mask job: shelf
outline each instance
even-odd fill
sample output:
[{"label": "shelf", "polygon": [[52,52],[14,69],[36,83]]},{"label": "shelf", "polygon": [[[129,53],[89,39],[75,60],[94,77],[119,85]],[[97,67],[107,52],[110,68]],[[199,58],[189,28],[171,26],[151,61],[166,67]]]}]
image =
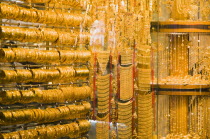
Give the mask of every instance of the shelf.
[{"label": "shelf", "polygon": [[195,95],[199,95],[197,96],[201,95],[200,96],[210,95],[210,92],[200,92],[186,91],[159,91],[158,90],[157,95],[174,95],[178,96],[182,95],[180,96],[186,95],[184,96]]},{"label": "shelf", "polygon": [[167,84],[169,85],[163,84],[156,85],[158,84],[154,85],[155,90],[157,91],[157,95],[178,95],[176,96],[185,95],[210,95],[210,90],[209,92],[210,85],[189,85],[185,84],[187,85],[181,84]]},{"label": "shelf", "polygon": [[190,33],[194,32],[201,33],[210,33],[210,22],[198,21],[164,21],[158,22],[154,21],[152,22],[151,23],[151,30],[153,31],[169,33]]},{"label": "shelf", "polygon": [[203,84],[197,85],[190,84],[192,85],[186,84],[158,84],[154,85],[154,88],[163,89],[180,89],[181,90],[186,89],[190,89],[197,90],[206,89],[210,88],[210,85]]}]

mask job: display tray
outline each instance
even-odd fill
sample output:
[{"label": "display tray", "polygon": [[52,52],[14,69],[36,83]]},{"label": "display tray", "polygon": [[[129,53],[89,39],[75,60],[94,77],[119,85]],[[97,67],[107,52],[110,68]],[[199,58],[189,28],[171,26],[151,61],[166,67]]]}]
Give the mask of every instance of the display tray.
[{"label": "display tray", "polygon": [[152,31],[163,32],[174,33],[178,33],[187,32],[185,33],[194,32],[204,32],[209,33],[210,31],[210,22],[204,21],[164,21],[158,22],[154,21],[156,22],[151,22],[151,27]]}]

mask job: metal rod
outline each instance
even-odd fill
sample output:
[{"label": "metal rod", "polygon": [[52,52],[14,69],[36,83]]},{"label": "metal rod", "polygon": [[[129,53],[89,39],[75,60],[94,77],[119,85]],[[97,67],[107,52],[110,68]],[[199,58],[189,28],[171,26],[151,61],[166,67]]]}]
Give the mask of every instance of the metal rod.
[{"label": "metal rod", "polygon": [[[23,65],[14,65],[16,64],[7,65],[5,64],[6,65],[1,65],[1,67],[25,67],[29,68],[40,67],[49,67],[64,66],[86,66],[89,64],[85,63],[87,64],[83,63],[75,63],[77,64],[73,63],[75,64],[66,64],[52,65],[48,65],[42,64],[44,65],[33,65],[29,64]],[[22,63],[21,61],[20,63]]]},{"label": "metal rod", "polygon": [[[71,122],[75,122],[77,120],[74,119],[70,119],[72,120],[61,120],[53,122],[47,123],[36,123],[22,124],[16,125],[14,128],[14,125],[6,126],[2,126],[2,130],[7,130],[15,129],[25,127],[32,127],[44,125],[46,126],[47,125],[51,125],[51,124],[55,125],[63,123],[63,124]],[[77,118],[80,119],[84,119],[82,118]],[[3,133],[2,131],[0,132]]]},{"label": "metal rod", "polygon": [[28,84],[21,85],[15,84],[8,85],[2,84],[0,84],[0,88],[13,88],[18,87],[16,88],[27,87],[40,87],[53,86],[68,85],[79,84],[83,83],[81,84],[87,84],[90,82],[86,81],[88,82],[78,82],[64,83],[50,84],[34,84],[36,85]]},{"label": "metal rod", "polygon": [[[51,26],[43,24],[37,23],[33,23],[27,24],[28,22],[27,23],[23,23],[11,22],[2,22],[1,20],[0,24],[9,25],[11,25],[23,26],[30,27],[38,28],[42,27],[49,28],[53,28],[68,29],[80,29],[80,27],[69,27],[58,25],[60,26]],[[84,28],[86,30],[89,28]],[[21,22],[23,22],[22,20]]]},{"label": "metal rod", "polygon": [[[46,4],[40,5],[39,3],[39,5],[35,3],[30,3],[32,4],[20,1],[12,1],[4,0],[0,0],[0,2],[5,2],[9,3],[16,4],[28,7],[32,7],[30,6],[37,8],[44,8],[44,10],[46,6],[44,5]],[[62,9],[69,10],[82,11],[82,12],[86,11],[86,9],[82,9],[81,7],[81,9],[73,8],[63,8],[63,7],[61,8],[57,7],[53,7],[50,6],[46,8],[55,9]]]},{"label": "metal rod", "polygon": [[48,45],[50,46],[45,45],[33,44],[35,45],[31,44],[21,44],[23,43],[17,44],[5,43],[1,43],[0,46],[1,48],[6,46],[11,47],[18,47],[16,46],[24,47],[28,47],[43,48],[47,48],[45,47],[54,48],[61,48],[64,47],[62,48],[69,47],[74,48],[74,46],[62,46]]}]

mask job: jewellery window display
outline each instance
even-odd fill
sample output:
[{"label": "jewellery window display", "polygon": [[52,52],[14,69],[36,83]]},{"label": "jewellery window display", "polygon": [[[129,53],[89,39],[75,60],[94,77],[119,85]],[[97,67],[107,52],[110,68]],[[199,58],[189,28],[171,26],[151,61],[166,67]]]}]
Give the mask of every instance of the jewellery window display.
[{"label": "jewellery window display", "polygon": [[109,67],[110,53],[107,51],[98,51],[96,52],[95,53],[95,57],[94,62],[95,60],[94,73],[94,78],[95,82],[93,83],[94,87],[94,101],[93,101],[95,108],[93,111],[93,117],[96,122],[95,126],[96,128],[96,133],[95,137],[98,139],[106,139],[110,137],[110,131],[109,133],[110,127],[110,115],[111,109],[110,111],[111,105],[111,101],[110,103],[111,97],[110,92],[111,94],[110,83],[111,75],[107,69],[108,65]]},{"label": "jewellery window display", "polygon": [[151,44],[150,27],[151,19],[153,15],[152,10],[153,12],[154,6],[156,1],[144,0],[142,1],[137,1],[136,5],[141,5],[139,6],[141,7],[136,9],[136,13],[138,13],[138,17],[136,23],[136,27],[135,27],[137,32],[136,35],[136,57],[135,55],[136,62],[136,70],[135,74],[136,74],[135,82],[137,87],[135,88],[136,110],[137,119],[136,120],[136,126],[137,138],[141,139],[156,138],[155,133],[155,127],[154,129],[155,119],[154,114],[155,110],[154,103],[155,99],[154,94],[154,90],[151,89],[151,84],[153,84],[153,66],[151,66],[151,64],[153,53],[153,49]]},{"label": "jewellery window display", "polygon": [[[92,30],[91,31],[91,44],[92,49],[95,53],[92,64],[93,74],[92,72],[93,90],[94,90],[93,99],[95,103],[93,107],[94,122],[99,123],[104,123],[104,127],[97,125],[95,131],[98,138],[102,138],[107,137],[107,133],[101,131],[107,131],[105,124],[106,122],[99,121],[96,119],[103,119],[108,115],[104,112],[108,112],[110,116],[109,121],[109,138],[143,138],[152,137],[153,131],[153,97],[153,93],[151,93],[151,65],[150,67],[151,53],[150,22],[152,11],[152,1],[148,0],[93,0],[92,8],[94,21]],[[144,101],[149,103],[141,106],[139,106],[139,111],[137,109],[138,105],[136,100],[140,98],[139,102]],[[142,125],[140,120],[138,125],[136,119],[142,119],[144,116],[147,124]],[[149,109],[143,111],[140,108],[145,106]],[[108,92],[105,98],[106,91],[109,91],[109,101],[108,100]],[[146,125],[152,125],[148,128],[142,128]],[[137,98],[138,94],[146,96]],[[109,106],[105,104],[109,102]],[[101,104],[104,106],[102,110]],[[142,134],[143,131],[146,134]],[[102,77],[107,79],[102,79]]]},{"label": "jewellery window display", "polygon": [[126,49],[120,50],[117,68],[117,85],[118,85],[117,89],[116,100],[117,116],[116,120],[117,124],[117,134],[120,139],[132,138],[134,133],[134,108],[134,60],[134,53],[132,50]]},{"label": "jewellery window display", "polygon": [[1,37],[0,60],[1,64],[0,75],[0,104],[1,108],[0,115],[0,130],[1,128],[0,138],[5,139],[13,138],[34,139],[41,138],[45,139],[66,138],[88,138],[88,133],[91,127],[89,120],[89,113],[91,110],[90,98],[92,94],[92,89],[89,85],[88,79],[89,77],[89,70],[88,63],[91,57],[91,53],[88,49],[90,40],[89,28],[92,20],[88,13],[88,9],[89,1],[85,1],[65,0],[59,3],[53,1],[26,0],[22,1],[3,1],[0,3],[1,25],[0,29]]},{"label": "jewellery window display", "polygon": [[208,60],[209,54],[209,30],[208,26],[210,25],[209,19],[209,1],[197,0],[199,1],[183,1],[179,0],[169,1],[161,0],[157,2],[157,7],[159,7],[159,12],[152,23],[152,34],[153,46],[157,46],[156,48],[157,52],[154,56],[156,73],[155,74],[155,83],[158,84],[154,86],[157,94],[157,137],[169,139],[174,138],[193,138],[200,139],[209,138],[209,106],[209,69],[209,64]]},{"label": "jewellery window display", "polygon": [[[133,51],[128,51],[120,56],[118,68],[117,65],[115,68],[119,69],[117,73],[113,73],[112,65],[112,56],[106,51],[97,51],[95,54],[95,63],[93,76],[95,83],[93,83],[94,96],[93,101],[95,107],[93,111],[93,118],[96,117],[96,138],[110,138],[113,136],[120,138],[132,138],[133,134],[133,112],[134,114],[133,105],[133,87],[134,89],[133,78]],[[114,94],[113,89],[111,83],[114,79],[112,78],[117,78],[117,84],[120,86],[116,88],[118,93]],[[111,133],[110,129],[112,129],[113,132]],[[121,61],[123,64],[121,67]],[[117,125],[114,125],[116,121]],[[115,77],[112,76],[115,75]]]}]

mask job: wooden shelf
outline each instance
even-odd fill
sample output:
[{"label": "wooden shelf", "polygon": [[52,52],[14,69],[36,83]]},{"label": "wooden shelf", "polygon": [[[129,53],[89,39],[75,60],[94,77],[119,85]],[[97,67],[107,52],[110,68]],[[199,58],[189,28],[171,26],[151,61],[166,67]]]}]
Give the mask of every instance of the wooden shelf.
[{"label": "wooden shelf", "polygon": [[202,85],[196,85],[190,84],[192,85],[186,84],[159,84],[157,85],[158,84],[154,85],[154,88],[165,89],[183,89],[181,90],[186,89],[206,89],[210,88],[210,85],[202,84],[204,85],[200,84]]},{"label": "wooden shelf", "polygon": [[210,33],[210,22],[208,21],[162,21],[158,22],[151,22],[151,27],[152,31],[162,32],[171,33],[190,33],[194,32],[201,33]]},{"label": "wooden shelf", "polygon": [[157,95],[179,95],[177,96],[182,95],[210,95],[210,90],[209,92],[210,85],[205,85],[207,84],[201,85],[196,85],[180,84],[159,84],[157,85],[158,84],[154,85],[154,88],[157,89]]},{"label": "wooden shelf", "polygon": [[200,92],[186,91],[159,91],[158,90],[157,95],[174,95],[179,96],[188,95],[186,96],[193,95],[197,95],[201,96],[206,95],[210,95],[210,92]]}]

